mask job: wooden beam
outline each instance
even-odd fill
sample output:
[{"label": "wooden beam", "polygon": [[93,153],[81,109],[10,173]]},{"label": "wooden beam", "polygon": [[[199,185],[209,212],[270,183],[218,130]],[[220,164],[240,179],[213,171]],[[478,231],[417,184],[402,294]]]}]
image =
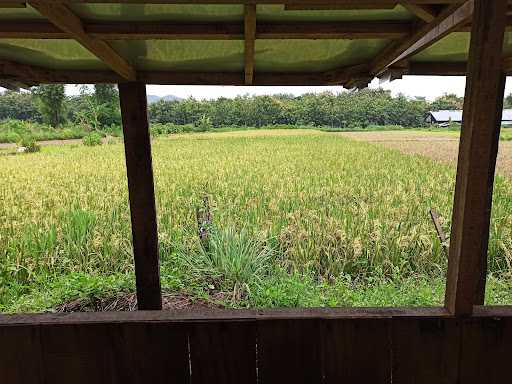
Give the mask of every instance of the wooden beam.
[{"label": "wooden beam", "polygon": [[[308,6],[316,5],[333,6],[352,6],[357,7],[364,4],[368,7],[380,7],[384,9],[388,7],[397,5],[398,0],[322,0],[318,1],[312,0],[38,0],[38,2],[49,4],[53,4],[57,3],[64,4],[110,3],[149,4],[189,4],[193,5],[202,4],[278,4]],[[441,5],[450,4],[460,4],[467,0],[408,0],[413,4]],[[11,3],[13,0],[0,0],[0,4],[5,3]]]},{"label": "wooden beam", "polygon": [[397,6],[397,2],[391,3],[382,4],[374,2],[358,2],[360,3],[337,4],[331,4],[327,3],[323,4],[309,4],[285,5],[285,11],[317,11],[340,10],[364,10],[387,9],[393,9]]},{"label": "wooden beam", "polygon": [[161,288],[159,269],[159,258],[157,224],[151,151],[147,105],[147,98],[145,85],[141,83],[120,83],[119,90],[123,127],[130,206],[138,305],[138,310],[162,310]]},{"label": "wooden beam", "polygon": [[0,2],[0,9],[15,8],[26,8],[26,3],[22,2]]},{"label": "wooden beam", "polygon": [[[91,37],[101,40],[175,39],[206,40],[244,40],[244,25],[240,23],[181,24],[171,23],[123,22],[96,23],[83,23],[85,32]],[[412,24],[405,22],[398,22],[392,21],[381,21],[330,23],[309,22],[280,24],[276,23],[258,23],[256,29],[256,39],[396,39],[406,37],[412,30]],[[18,20],[16,21],[3,21],[0,25],[0,38],[59,39],[68,39],[73,37],[50,23],[30,20]]]},{"label": "wooden beam", "polygon": [[60,29],[72,37],[116,72],[124,78],[128,80],[135,80],[136,74],[135,69],[109,45],[103,41],[89,36],[85,31],[81,20],[65,5],[57,3],[53,4],[48,4],[36,2],[31,2],[30,5],[37,10],[51,22]]},{"label": "wooden beam", "polygon": [[445,306],[454,315],[471,315],[474,305],[484,304],[490,219],[496,160],[502,115],[505,81],[505,76],[502,71],[502,50],[504,38],[507,0],[475,0],[475,12],[470,49],[462,128],[460,142],[450,244]]},{"label": "wooden beam", "polygon": [[406,59],[416,53],[430,46],[450,33],[455,31],[468,23],[471,19],[473,12],[473,0],[469,0],[461,5],[453,5],[446,8],[437,16],[435,20],[421,27],[414,33],[410,36],[389,46],[373,60],[371,72],[375,75],[379,75],[388,67],[399,61]]},{"label": "wooden beam", "polygon": [[429,5],[412,4],[409,0],[400,0],[399,4],[406,8],[410,12],[420,19],[428,23],[434,21],[437,15],[436,10]]},{"label": "wooden beam", "polygon": [[[156,39],[175,40],[244,40],[244,23],[228,23],[190,24],[135,22],[88,22],[83,24],[85,32],[91,37],[101,40],[152,40]],[[314,22],[275,23],[259,22],[256,28],[256,39],[384,39],[397,39],[404,38],[410,35],[414,29],[412,23],[389,20],[380,21],[350,22],[336,23],[330,22],[326,23]],[[3,21],[0,25],[0,39],[72,39],[72,36],[58,28],[53,24],[45,21],[23,20]],[[471,24],[466,24],[455,30],[457,32],[470,32]],[[506,20],[508,29],[512,28],[512,19],[509,15]]]},{"label": "wooden beam", "polygon": [[256,5],[252,4],[252,5],[249,4],[244,6],[244,35],[245,39],[244,60],[245,85],[252,85],[254,79],[255,57],[255,50],[256,28]]}]

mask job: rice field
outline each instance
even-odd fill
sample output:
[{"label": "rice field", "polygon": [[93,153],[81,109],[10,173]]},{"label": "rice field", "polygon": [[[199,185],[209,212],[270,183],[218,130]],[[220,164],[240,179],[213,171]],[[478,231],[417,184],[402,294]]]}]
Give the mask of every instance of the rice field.
[{"label": "rice field", "polygon": [[[307,130],[279,131],[273,130],[179,135],[153,140],[153,162],[155,177],[161,263],[162,284],[166,292],[184,294],[234,307],[372,305],[435,305],[442,302],[446,257],[429,217],[429,209],[434,208],[439,214],[448,233],[456,168],[421,156],[409,156],[392,149],[344,137],[338,134]],[[18,155],[0,154],[0,311],[15,312],[49,310],[67,301],[111,294],[120,290],[132,290],[134,285],[129,212],[123,146],[119,143],[88,148],[81,145],[47,146],[40,153]],[[512,243],[512,184],[501,175],[496,182],[490,250],[490,271],[488,303],[512,303],[509,286]],[[213,218],[210,230],[214,247],[204,250],[197,235],[196,208],[201,207],[204,195],[209,197]]]}]

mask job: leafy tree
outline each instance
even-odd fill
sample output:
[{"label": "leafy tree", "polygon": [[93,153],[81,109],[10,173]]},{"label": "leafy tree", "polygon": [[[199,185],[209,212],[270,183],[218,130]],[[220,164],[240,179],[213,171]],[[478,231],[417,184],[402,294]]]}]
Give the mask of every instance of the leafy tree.
[{"label": "leafy tree", "polygon": [[464,97],[459,97],[454,94],[445,94],[439,97],[432,102],[431,107],[432,110],[462,110],[464,102]]},{"label": "leafy tree", "polygon": [[512,93],[505,97],[504,104],[504,108],[507,109],[512,109]]},{"label": "leafy tree", "polygon": [[65,121],[65,103],[66,99],[65,92],[65,86],[60,84],[54,84],[50,85],[43,85],[33,88],[32,93],[36,96],[38,109],[43,118],[44,121],[54,127],[60,126]]},{"label": "leafy tree", "polygon": [[11,119],[22,120],[41,121],[42,117],[39,112],[33,98],[32,93],[7,91],[0,95],[0,120]]},{"label": "leafy tree", "polygon": [[121,122],[121,118],[118,92],[116,86],[111,84],[96,84],[94,87],[95,93],[95,97],[94,101],[100,112],[98,118],[99,123],[101,127],[108,127],[114,125],[119,125]]}]

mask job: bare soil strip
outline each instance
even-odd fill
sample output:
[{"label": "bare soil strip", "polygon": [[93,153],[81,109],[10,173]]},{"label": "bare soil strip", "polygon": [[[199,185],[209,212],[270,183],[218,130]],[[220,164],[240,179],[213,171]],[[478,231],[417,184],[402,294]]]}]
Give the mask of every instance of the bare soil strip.
[{"label": "bare soil strip", "polygon": [[[396,132],[353,132],[341,133],[341,135],[357,140],[377,143],[389,148],[396,149],[405,154],[422,155],[434,159],[434,160],[452,164],[457,162],[459,141],[458,138],[451,136],[439,136],[437,133],[434,137],[424,133],[398,131]],[[508,141],[500,141],[497,168],[497,172],[502,175],[512,178],[512,142]]]}]

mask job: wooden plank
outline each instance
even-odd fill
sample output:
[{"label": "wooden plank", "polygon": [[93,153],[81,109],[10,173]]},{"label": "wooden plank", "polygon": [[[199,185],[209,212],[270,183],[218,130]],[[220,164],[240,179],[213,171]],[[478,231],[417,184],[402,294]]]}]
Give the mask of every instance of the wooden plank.
[{"label": "wooden plank", "polygon": [[310,319],[308,320],[278,320],[258,321],[257,325],[258,329],[257,341],[258,345],[258,384],[278,384],[287,383],[304,384],[319,383],[322,379],[319,344],[320,336],[319,320]]},{"label": "wooden plank", "polygon": [[238,322],[198,323],[190,326],[190,335],[191,383],[196,384],[221,383],[227,384],[256,383],[256,321],[243,321]]},{"label": "wooden plank", "polygon": [[460,378],[458,382],[468,384],[478,384],[482,383],[491,384],[498,384],[510,382],[510,356],[512,356],[512,319],[508,318],[489,318],[485,319],[468,319],[463,322],[463,327],[461,351],[460,364]]},{"label": "wooden plank", "polygon": [[67,325],[63,326],[47,325],[41,327],[41,344],[43,352],[42,361],[43,374],[43,383],[62,384],[68,383],[81,384],[111,384],[116,376],[112,366],[113,353],[109,339],[108,327],[104,324],[94,324],[92,325]]},{"label": "wooden plank", "polygon": [[437,13],[433,7],[429,5],[420,5],[411,3],[409,0],[400,0],[399,3],[401,5],[420,19],[428,23],[434,21],[437,15]]},{"label": "wooden plank", "polygon": [[384,71],[390,66],[428,47],[447,35],[468,23],[471,19],[473,11],[473,0],[471,0],[461,5],[452,5],[446,8],[431,22],[420,27],[417,31],[406,38],[400,41],[393,43],[383,50],[373,61],[371,65],[371,74],[378,75]]},{"label": "wooden plank", "polygon": [[[100,40],[145,40],[154,39],[177,40],[244,40],[244,23],[222,23],[180,24],[164,22],[157,23],[141,22],[83,22],[84,31],[90,36]],[[408,36],[414,29],[412,23],[389,20],[381,21],[346,21],[342,23],[324,22],[304,22],[282,23],[258,22],[256,29],[256,39],[391,39],[399,39]],[[24,38],[33,39],[69,39],[73,37],[47,21],[21,20],[14,21],[3,21],[0,25],[0,39]],[[471,28],[470,23],[456,28],[456,32],[469,32]],[[509,16],[506,24],[510,28],[512,21]]]},{"label": "wooden plank", "polygon": [[41,383],[42,372],[41,357],[41,350],[40,329],[36,324],[31,326],[8,326],[0,327],[0,383],[33,384],[37,384]]},{"label": "wooden plank", "polygon": [[244,67],[245,85],[252,85],[254,78],[255,56],[255,49],[256,27],[256,4],[249,4],[244,6],[244,34],[245,38],[244,59]]},{"label": "wooden plank", "polygon": [[407,384],[458,383],[458,369],[459,349],[461,328],[458,319],[425,319],[403,318],[401,319],[393,319],[392,323],[393,357],[393,371],[392,375],[394,384]]},{"label": "wooden plank", "polygon": [[[275,4],[296,5],[307,6],[315,3],[311,0],[38,0],[38,2],[50,4],[57,3],[69,4],[104,3],[118,3],[141,4]],[[322,0],[317,3],[327,6],[352,6],[356,7],[363,4],[369,7],[372,6],[375,8],[380,6],[384,9],[397,4],[399,0]],[[409,0],[414,4],[461,4],[466,0]],[[12,3],[12,0],[0,0],[0,4],[5,3]]]},{"label": "wooden plank", "polygon": [[379,319],[351,320],[345,319],[343,320],[324,320],[321,324],[321,339],[323,383],[327,384],[348,383],[359,383],[386,384],[391,382],[391,319]]},{"label": "wooden plank", "polygon": [[159,258],[157,224],[155,202],[154,187],[148,117],[146,89],[143,83],[121,83],[119,87],[119,92],[123,126],[125,152],[129,193],[136,278],[138,305],[138,310],[162,310],[161,288],[159,270]]},{"label": "wooden plank", "polygon": [[468,74],[458,161],[449,256],[445,304],[448,310],[457,315],[467,315],[472,313],[473,305],[484,303],[490,219],[495,168],[501,122],[505,82],[505,77],[502,71],[502,49],[504,38],[507,0],[492,1],[476,0],[468,69]]},{"label": "wooden plank", "polygon": [[190,383],[189,353],[187,329],[186,325],[177,323],[173,324],[150,324],[141,323],[137,324],[123,324],[109,325],[109,336],[112,341],[113,357],[113,368],[116,378],[120,384],[135,383],[149,383],[156,384],[181,383],[186,384]]},{"label": "wooden plank", "polygon": [[71,36],[84,47],[100,59],[117,73],[127,80],[136,80],[136,73],[133,67],[108,44],[105,42],[92,37],[85,32],[82,22],[66,5],[57,3],[51,4],[40,3],[36,1],[29,4],[47,18],[56,26]]}]

